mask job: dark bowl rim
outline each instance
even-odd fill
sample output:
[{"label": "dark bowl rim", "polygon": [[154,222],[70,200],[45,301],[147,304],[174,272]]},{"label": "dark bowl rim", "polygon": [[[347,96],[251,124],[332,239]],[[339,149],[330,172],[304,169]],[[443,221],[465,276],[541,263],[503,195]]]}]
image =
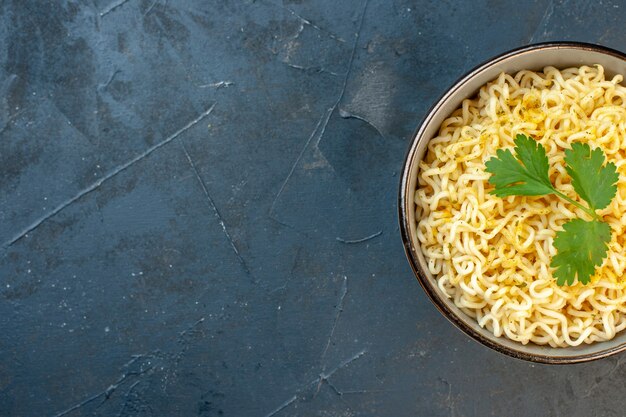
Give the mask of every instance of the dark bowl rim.
[{"label": "dark bowl rim", "polygon": [[597,52],[613,56],[626,62],[626,54],[614,49],[599,45],[590,43],[571,41],[552,41],[532,44],[507,51],[497,55],[487,60],[468,71],[453,83],[434,103],[425,114],[411,138],[409,148],[404,159],[400,184],[398,200],[398,209],[400,232],[405,253],[414,274],[420,285],[431,301],[440,312],[447,319],[456,327],[472,339],[498,352],[515,358],[532,362],[547,364],[573,364],[587,362],[607,357],[626,350],[626,343],[604,350],[593,353],[569,356],[558,356],[527,353],[492,341],[470,327],[453,312],[436,292],[435,288],[430,284],[428,278],[420,266],[412,251],[420,249],[413,247],[411,240],[407,201],[410,170],[423,132],[443,104],[443,102],[476,75],[503,60],[528,52],[545,49],[578,49]]}]

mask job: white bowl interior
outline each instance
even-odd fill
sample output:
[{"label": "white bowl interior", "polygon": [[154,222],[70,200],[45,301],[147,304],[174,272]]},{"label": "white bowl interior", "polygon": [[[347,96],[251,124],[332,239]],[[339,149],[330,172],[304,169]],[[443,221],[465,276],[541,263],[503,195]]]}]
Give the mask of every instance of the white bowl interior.
[{"label": "white bowl interior", "polygon": [[466,315],[449,299],[442,295],[436,284],[435,280],[428,271],[427,264],[420,249],[416,234],[415,205],[414,201],[418,170],[418,163],[424,155],[428,141],[436,135],[443,120],[459,107],[464,99],[474,96],[480,87],[497,77],[501,72],[512,73],[525,69],[540,70],[547,66],[553,66],[560,69],[576,66],[600,64],[604,67],[608,77],[618,74],[626,75],[626,61],[620,57],[576,45],[549,45],[504,55],[480,67],[458,82],[435,106],[422,125],[414,140],[414,154],[409,156],[408,179],[406,186],[406,209],[410,238],[410,250],[426,275],[433,290],[452,312],[474,331],[495,344],[504,346],[510,350],[536,356],[565,359],[614,351],[626,346],[626,332],[623,332],[610,341],[581,346],[555,349],[550,347],[531,344],[523,345],[503,337],[497,337],[487,330],[480,327],[475,320]]}]

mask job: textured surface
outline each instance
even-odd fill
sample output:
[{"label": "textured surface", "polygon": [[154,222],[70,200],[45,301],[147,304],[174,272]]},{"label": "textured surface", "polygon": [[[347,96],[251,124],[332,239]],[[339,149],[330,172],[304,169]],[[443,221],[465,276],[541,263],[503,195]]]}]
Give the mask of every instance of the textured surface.
[{"label": "textured surface", "polygon": [[624,48],[626,8],[623,2],[427,1],[136,0],[6,0],[0,4],[0,376],[0,416],[560,416],[623,416],[626,369],[617,357],[584,365],[555,367],[530,364],[504,357],[470,341],[437,313],[415,281],[405,259],[398,234],[395,204],[399,171],[410,136],[431,103],[464,71],[497,53],[536,41],[574,39]]}]

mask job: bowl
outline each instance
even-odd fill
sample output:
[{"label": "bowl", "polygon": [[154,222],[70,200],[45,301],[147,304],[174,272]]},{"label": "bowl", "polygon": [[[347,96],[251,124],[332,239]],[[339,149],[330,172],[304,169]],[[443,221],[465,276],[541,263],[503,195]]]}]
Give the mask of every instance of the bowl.
[{"label": "bowl", "polygon": [[470,71],[451,86],[428,112],[413,137],[405,160],[401,178],[398,209],[401,235],[408,260],[417,279],[430,299],[440,312],[453,324],[467,335],[482,344],[499,352],[516,358],[535,362],[553,364],[567,364],[585,362],[610,356],[626,350],[626,332],[620,332],[613,340],[582,345],[575,347],[556,348],[529,343],[525,345],[504,337],[497,337],[459,309],[452,300],[444,296],[437,286],[436,281],[429,271],[416,236],[416,209],[414,200],[416,188],[419,162],[425,155],[428,141],[436,135],[443,120],[459,107],[464,99],[474,96],[481,86],[494,79],[502,72],[511,73],[526,69],[540,71],[546,66],[553,66],[560,69],[576,66],[598,64],[604,66],[607,79],[618,73],[626,76],[626,54],[598,45],[574,42],[551,42],[531,45],[510,51],[495,57]]}]

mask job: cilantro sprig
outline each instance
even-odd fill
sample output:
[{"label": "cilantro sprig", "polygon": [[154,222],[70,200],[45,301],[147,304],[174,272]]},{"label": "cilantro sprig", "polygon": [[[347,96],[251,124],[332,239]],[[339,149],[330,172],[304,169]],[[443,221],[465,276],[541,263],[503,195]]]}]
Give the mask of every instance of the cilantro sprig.
[{"label": "cilantro sprig", "polygon": [[515,156],[510,150],[499,149],[494,156],[486,162],[486,171],[492,174],[488,181],[496,187],[490,193],[500,197],[516,195],[529,196],[555,195],[569,202],[590,216],[592,220],[573,219],[565,223],[562,230],[557,232],[553,243],[557,251],[551,262],[558,285],[573,284],[576,278],[583,284],[588,283],[597,266],[601,265],[608,252],[608,244],[611,239],[611,229],[596,212],[608,206],[616,194],[618,177],[616,166],[611,162],[605,164],[605,155],[599,147],[592,150],[588,144],[580,143],[573,143],[571,149],[565,150],[566,170],[571,177],[574,190],[588,206],[583,205],[555,188],[549,178],[549,163],[544,146],[528,136],[519,134],[515,137]]}]

